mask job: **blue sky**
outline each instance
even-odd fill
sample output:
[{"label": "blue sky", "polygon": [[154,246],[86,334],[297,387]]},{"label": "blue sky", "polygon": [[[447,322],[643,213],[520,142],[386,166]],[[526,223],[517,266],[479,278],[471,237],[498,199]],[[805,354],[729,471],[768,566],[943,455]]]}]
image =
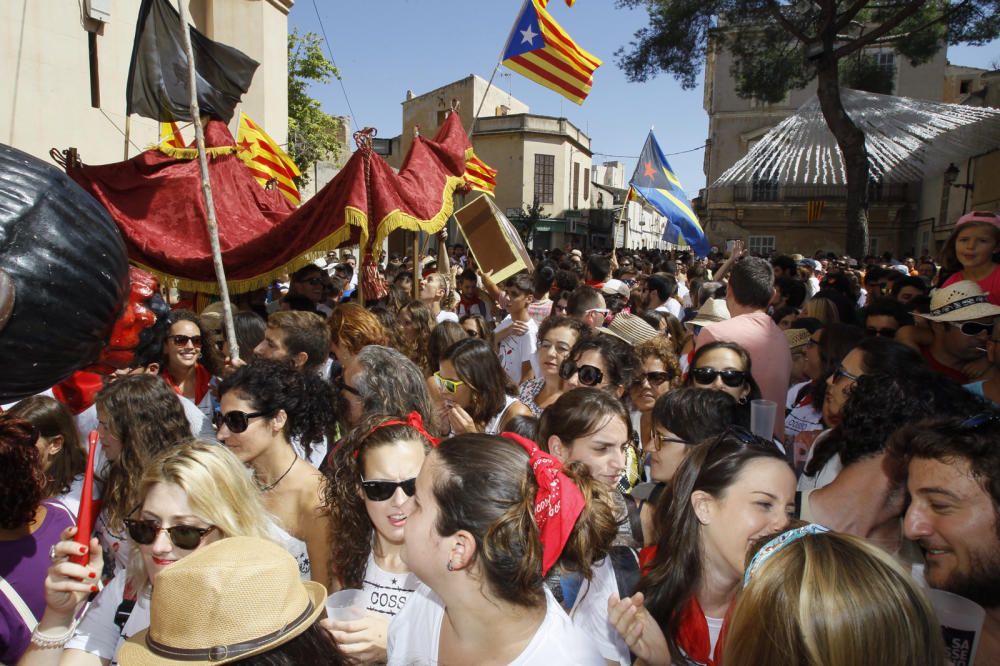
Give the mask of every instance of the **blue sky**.
[{"label": "blue sky", "polygon": [[[521,0],[370,0],[360,3],[344,3],[327,0],[297,0],[289,16],[289,29],[321,34],[317,8],[348,97],[336,81],[310,89],[328,114],[350,115],[347,100],[354,112],[356,126],[376,126],[381,137],[393,137],[401,132],[401,104],[408,89],[418,95],[474,73],[488,80],[521,5]],[[594,163],[618,159],[626,163],[630,174],[650,126],[690,197],[694,197],[705,184],[702,147],[707,133],[707,116],[703,109],[703,86],[684,91],[674,78],[664,74],[646,83],[629,83],[615,62],[614,51],[628,44],[634,32],[645,25],[647,16],[643,10],[616,9],[613,0],[579,0],[569,9],[562,0],[550,0],[548,7],[554,18],[581,46],[605,62],[595,73],[593,91],[581,107],[505,68],[499,70],[493,84],[529,105],[532,113],[566,117],[591,137]],[[986,67],[1000,54],[1000,39],[986,46],[950,48],[949,59],[956,64]],[[669,154],[699,148],[684,154]]]}]

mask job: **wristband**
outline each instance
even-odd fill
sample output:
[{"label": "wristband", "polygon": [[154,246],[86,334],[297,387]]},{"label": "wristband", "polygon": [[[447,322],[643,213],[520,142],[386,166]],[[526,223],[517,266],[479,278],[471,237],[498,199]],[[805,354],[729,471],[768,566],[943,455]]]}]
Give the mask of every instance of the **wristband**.
[{"label": "wristband", "polygon": [[54,636],[41,632],[36,625],[31,635],[30,642],[41,649],[50,649],[61,648],[73,637],[80,619],[75,619],[65,633]]}]

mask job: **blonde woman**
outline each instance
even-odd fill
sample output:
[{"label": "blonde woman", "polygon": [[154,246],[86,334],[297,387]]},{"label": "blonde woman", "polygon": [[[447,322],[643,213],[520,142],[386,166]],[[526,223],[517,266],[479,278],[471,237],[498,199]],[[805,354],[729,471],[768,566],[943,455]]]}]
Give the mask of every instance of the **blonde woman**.
[{"label": "blonde woman", "polygon": [[[269,537],[271,527],[256,488],[240,461],[224,447],[190,439],[160,454],[147,468],[138,485],[139,503],[125,521],[132,547],[127,574],[118,574],[96,597],[78,622],[73,619],[89,595],[98,590],[103,559],[97,538],[91,540],[89,549],[71,540],[77,531],[73,526],[63,532],[61,541],[52,548],[53,563],[46,579],[46,609],[19,664],[29,666],[65,664],[91,666],[112,664],[123,640],[148,627],[150,620],[149,594],[160,572],[204,545],[231,536]],[[68,558],[90,550],[90,562],[86,566],[73,563]]]},{"label": "blonde woman", "polygon": [[450,320],[458,323],[458,315],[444,307],[450,305],[452,292],[450,276],[442,273],[433,273],[420,280],[419,300],[428,307],[435,323],[440,323],[446,320]]}]

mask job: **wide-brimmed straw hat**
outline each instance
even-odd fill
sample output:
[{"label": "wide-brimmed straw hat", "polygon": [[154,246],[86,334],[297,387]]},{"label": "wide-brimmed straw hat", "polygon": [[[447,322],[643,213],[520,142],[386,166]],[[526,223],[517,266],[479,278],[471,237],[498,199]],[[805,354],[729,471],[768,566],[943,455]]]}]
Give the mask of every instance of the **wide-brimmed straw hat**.
[{"label": "wide-brimmed straw hat", "polygon": [[724,299],[709,298],[703,303],[692,320],[685,322],[684,326],[690,331],[695,326],[705,326],[714,323],[727,320],[731,318],[728,308]]},{"label": "wide-brimmed straw hat", "polygon": [[963,280],[935,290],[932,294],[929,313],[916,315],[933,321],[952,322],[1000,316],[1000,307],[989,302],[988,296],[975,281]]},{"label": "wide-brimmed straw hat", "polygon": [[297,561],[281,546],[263,539],[247,537],[230,537],[202,547],[159,573],[152,591],[150,628],[131,636],[119,651],[118,660],[121,666],[175,664],[225,664],[265,652],[291,640],[313,625],[325,609],[326,590],[321,583],[300,580]]},{"label": "wide-brimmed straw hat", "polygon": [[637,346],[661,334],[639,316],[627,313],[621,313],[615,316],[607,327],[596,329],[603,333],[612,335],[619,338],[633,346]]},{"label": "wide-brimmed straw hat", "polygon": [[790,351],[794,352],[804,347],[811,340],[811,335],[807,329],[795,328],[797,329],[786,329],[784,332],[787,339]]}]

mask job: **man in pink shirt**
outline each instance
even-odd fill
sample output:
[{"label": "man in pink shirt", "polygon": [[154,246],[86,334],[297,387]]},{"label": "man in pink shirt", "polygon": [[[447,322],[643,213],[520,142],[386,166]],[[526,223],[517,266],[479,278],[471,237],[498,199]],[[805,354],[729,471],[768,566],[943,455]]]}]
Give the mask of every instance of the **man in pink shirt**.
[{"label": "man in pink shirt", "polygon": [[[760,389],[763,398],[775,402],[779,407],[785,404],[790,379],[792,360],[785,334],[772,320],[766,311],[774,291],[774,278],[772,266],[762,258],[746,257],[736,262],[731,271],[726,298],[726,303],[731,315],[730,319],[703,327],[696,340],[696,347],[718,340],[736,343],[745,348],[751,358],[752,374]],[[783,411],[779,409],[775,420],[774,433],[783,442],[784,426]]]}]

